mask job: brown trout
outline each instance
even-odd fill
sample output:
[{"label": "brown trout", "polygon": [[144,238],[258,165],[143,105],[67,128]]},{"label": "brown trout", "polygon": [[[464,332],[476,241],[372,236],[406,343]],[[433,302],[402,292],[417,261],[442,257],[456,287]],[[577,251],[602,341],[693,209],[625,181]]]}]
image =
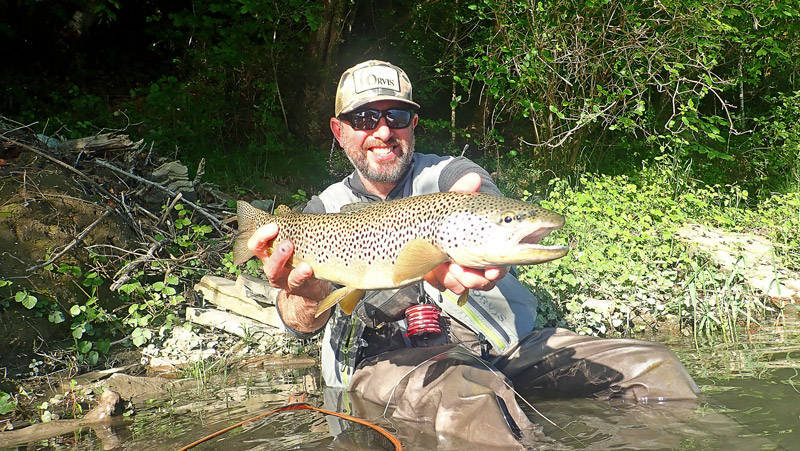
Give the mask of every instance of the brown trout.
[{"label": "brown trout", "polygon": [[[280,230],[268,253],[281,241],[287,239],[293,242],[295,248],[291,265],[307,262],[313,269],[315,277],[342,285],[321,302],[317,316],[337,303],[349,315],[366,290],[398,288],[420,281],[425,274],[444,262],[451,261],[463,266],[477,268],[542,263],[562,257],[568,252],[567,246],[544,246],[537,243],[551,231],[563,227],[565,220],[561,215],[518,200],[485,193],[440,192],[384,202],[363,202],[344,206],[341,213],[309,214],[280,211],[273,215],[258,209],[243,200],[237,203],[239,231],[234,243],[234,262],[239,265],[253,256],[246,243],[258,227],[274,222]],[[459,299],[459,304],[466,302],[467,296],[465,292]]]}]

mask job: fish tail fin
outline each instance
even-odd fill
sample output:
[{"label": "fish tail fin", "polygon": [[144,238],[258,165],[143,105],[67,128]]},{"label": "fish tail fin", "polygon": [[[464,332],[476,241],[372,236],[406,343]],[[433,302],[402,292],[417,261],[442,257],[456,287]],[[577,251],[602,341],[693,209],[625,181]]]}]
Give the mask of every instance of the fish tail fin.
[{"label": "fish tail fin", "polygon": [[245,201],[239,200],[237,203],[238,232],[235,238],[233,247],[234,257],[234,264],[238,265],[247,261],[254,255],[249,249],[247,245],[248,241],[258,227],[257,225],[256,218],[264,213],[251,205]]},{"label": "fish tail fin", "polygon": [[324,312],[338,303],[342,309],[346,314],[350,315],[363,296],[365,291],[363,290],[346,287],[342,287],[334,291],[330,294],[319,304],[317,312],[315,314],[315,318],[320,316]]}]

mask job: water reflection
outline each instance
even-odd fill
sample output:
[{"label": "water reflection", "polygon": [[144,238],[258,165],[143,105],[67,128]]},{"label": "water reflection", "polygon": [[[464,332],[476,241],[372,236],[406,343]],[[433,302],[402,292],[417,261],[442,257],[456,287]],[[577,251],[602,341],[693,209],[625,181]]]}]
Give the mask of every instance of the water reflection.
[{"label": "water reflection", "polygon": [[[584,399],[551,398],[542,393],[527,393],[526,397],[534,407],[557,426],[552,425],[520,402],[538,429],[526,432],[523,442],[526,449],[708,449],[756,449],[795,448],[800,438],[800,329],[793,325],[766,329],[743,338],[737,343],[710,345],[698,350],[688,342],[670,343],[704,392],[700,401],[642,405]],[[321,407],[335,405],[343,412],[371,420],[397,434],[406,449],[472,449],[469,443],[433,434],[430,423],[389,421],[392,412],[384,412],[384,408],[359,399],[352,394],[326,394],[320,386],[318,368],[241,371],[188,391],[168,394],[166,399],[138,406],[135,415],[112,426],[112,431],[119,440],[119,449],[175,449],[242,420],[297,400],[289,395],[308,392],[305,402]],[[335,420],[314,412],[294,411],[280,413],[255,421],[201,445],[198,449],[242,450],[247,449],[391,449],[387,440],[369,428]],[[33,444],[33,448],[46,447],[99,448],[103,442],[90,428],[81,432]]]}]

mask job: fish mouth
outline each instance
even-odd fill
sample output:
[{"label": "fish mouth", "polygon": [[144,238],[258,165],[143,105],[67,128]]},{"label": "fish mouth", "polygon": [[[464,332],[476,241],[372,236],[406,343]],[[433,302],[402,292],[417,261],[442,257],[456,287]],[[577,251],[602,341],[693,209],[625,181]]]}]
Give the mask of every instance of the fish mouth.
[{"label": "fish mouth", "polygon": [[559,223],[545,225],[539,224],[533,224],[521,231],[519,239],[511,251],[509,257],[522,261],[522,264],[535,264],[542,263],[560,258],[567,254],[569,250],[569,246],[557,245],[543,245],[538,243],[553,231],[559,229],[563,226],[563,222]]}]

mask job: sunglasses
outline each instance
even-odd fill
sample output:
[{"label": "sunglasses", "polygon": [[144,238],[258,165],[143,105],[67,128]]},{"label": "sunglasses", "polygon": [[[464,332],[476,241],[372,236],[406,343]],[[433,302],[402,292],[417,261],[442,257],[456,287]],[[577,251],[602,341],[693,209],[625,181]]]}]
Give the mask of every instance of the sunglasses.
[{"label": "sunglasses", "polygon": [[350,123],[353,128],[359,130],[372,130],[377,127],[381,117],[385,117],[387,125],[390,129],[400,129],[408,127],[414,115],[414,110],[395,108],[385,110],[367,109],[354,112],[341,114],[340,118],[345,120]]}]

